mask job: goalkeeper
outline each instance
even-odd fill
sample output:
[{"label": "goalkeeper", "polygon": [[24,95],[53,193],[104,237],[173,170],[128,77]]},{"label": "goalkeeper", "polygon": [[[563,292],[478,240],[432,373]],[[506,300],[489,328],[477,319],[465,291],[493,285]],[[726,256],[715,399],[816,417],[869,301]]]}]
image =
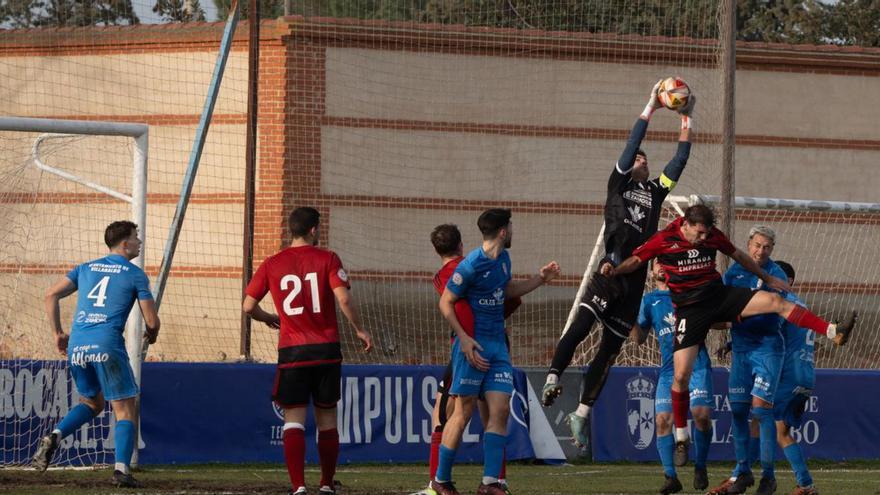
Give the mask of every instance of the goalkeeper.
[{"label": "goalkeeper", "polygon": [[629,257],[634,249],[643,243],[657,231],[663,201],[678,181],[689,158],[691,143],[692,113],[696,100],[692,95],[686,106],[679,110],[681,117],[681,128],[677,151],[658,178],[650,180],[647,155],[640,148],[652,114],[662,106],[658,98],[659,82],[652,89],[648,103],[634,125],[624,150],[609,178],[604,215],[605,224],[604,239],[606,253],[589,282],[585,294],[579,303],[574,320],[558,342],[542,393],[542,404],[549,407],[563,390],[559,378],[570,363],[576,348],[588,335],[597,320],[603,324],[603,333],[598,351],[583,378],[584,384],[579,406],[567,419],[571,428],[574,444],[583,448],[587,443],[586,420],[605,383],[609,371],[636,322],[647,273],[645,266],[625,277],[612,279],[600,275]]}]

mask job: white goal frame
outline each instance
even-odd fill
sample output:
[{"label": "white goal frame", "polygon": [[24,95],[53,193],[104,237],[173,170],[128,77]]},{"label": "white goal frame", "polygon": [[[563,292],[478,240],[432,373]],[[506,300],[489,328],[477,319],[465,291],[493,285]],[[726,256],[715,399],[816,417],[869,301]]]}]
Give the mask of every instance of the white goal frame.
[{"label": "white goal frame", "polygon": [[[131,204],[132,219],[138,226],[138,236],[142,244],[140,255],[131,262],[143,270],[146,248],[146,222],[147,170],[149,125],[144,124],[112,122],[14,117],[2,116],[0,120],[0,131],[35,132],[45,133],[35,139],[32,149],[32,157],[35,165],[45,172],[53,174]],[[56,138],[82,135],[111,136],[123,136],[132,138],[134,142],[132,157],[132,190],[130,195],[122,192],[116,191],[42,162],[39,154],[40,146],[44,141]],[[136,306],[130,314],[126,323],[125,340],[132,370],[137,384],[141,384],[141,350],[144,331],[144,323]]]}]

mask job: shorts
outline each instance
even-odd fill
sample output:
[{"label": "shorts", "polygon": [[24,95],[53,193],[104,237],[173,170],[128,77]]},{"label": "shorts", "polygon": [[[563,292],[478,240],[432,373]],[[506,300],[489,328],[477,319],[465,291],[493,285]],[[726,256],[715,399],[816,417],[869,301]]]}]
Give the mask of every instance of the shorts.
[{"label": "shorts", "polygon": [[748,352],[740,352],[734,351],[732,354],[729,379],[729,402],[752,402],[752,395],[774,405],[777,394],[784,356],[784,352],[756,349]]},{"label": "shorts", "polygon": [[644,289],[647,269],[643,267],[632,273],[619,277],[608,278],[595,271],[591,277],[580,305],[590,310],[603,325],[616,335],[624,339],[629,337],[630,331],[636,322]]},{"label": "shorts", "polygon": [[[714,409],[714,402],[711,361],[706,347],[702,346],[694,366],[689,385],[690,407],[708,407]],[[672,413],[671,390],[673,379],[673,373],[671,372],[660,374],[655,395],[655,410],[657,414],[666,413]]]},{"label": "shorts", "polygon": [[95,398],[102,392],[105,399],[111,401],[136,397],[139,392],[126,350],[118,345],[111,345],[99,343],[77,344],[71,343],[68,352],[68,361],[71,375],[81,396],[88,398]]},{"label": "shorts", "polygon": [[789,428],[801,428],[803,416],[811,396],[812,390],[807,388],[782,381],[777,388],[777,399],[774,403],[774,419],[777,421],[783,421]]},{"label": "shorts", "polygon": [[702,300],[675,308],[676,320],[674,346],[674,351],[705,343],[705,339],[712,324],[717,322],[736,321],[754,295],[756,291],[748,288],[720,286],[709,296]]},{"label": "shorts", "polygon": [[276,367],[272,399],[281,408],[305,407],[311,401],[316,408],[328,409],[335,408],[341,397],[341,363],[332,363],[313,366],[285,367]]},{"label": "shorts", "polygon": [[482,336],[478,335],[476,339],[484,351],[478,351],[482,357],[489,362],[489,370],[484,372],[472,367],[460,349],[460,341],[456,339],[452,350],[453,377],[450,394],[458,396],[481,396],[488,392],[497,392],[512,394],[513,390],[513,370],[507,346],[503,335],[493,336]]}]

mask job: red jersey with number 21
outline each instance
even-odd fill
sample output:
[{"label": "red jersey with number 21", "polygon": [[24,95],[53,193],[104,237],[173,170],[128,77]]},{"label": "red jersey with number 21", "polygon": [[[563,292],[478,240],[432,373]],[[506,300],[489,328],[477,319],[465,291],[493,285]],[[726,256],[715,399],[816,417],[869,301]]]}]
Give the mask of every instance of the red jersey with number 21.
[{"label": "red jersey with number 21", "polygon": [[721,276],[716,268],[717,250],[729,256],[737,250],[722,231],[713,227],[705,241],[697,246],[692,245],[684,236],[680,230],[685,218],[679,217],[664,229],[654,235],[633,251],[633,255],[638,257],[643,262],[655,257],[665,272],[673,303],[678,306],[682,306],[710,298],[715,289],[722,285]]},{"label": "red jersey with number 21", "polygon": [[311,365],[342,361],[333,289],[340,287],[349,287],[348,277],[339,258],[334,252],[312,246],[300,246],[285,249],[265,260],[254,275],[246,290],[246,294],[258,300],[262,299],[267,292],[271,293],[276,310],[280,318],[279,348],[279,363],[296,363],[292,365]]}]

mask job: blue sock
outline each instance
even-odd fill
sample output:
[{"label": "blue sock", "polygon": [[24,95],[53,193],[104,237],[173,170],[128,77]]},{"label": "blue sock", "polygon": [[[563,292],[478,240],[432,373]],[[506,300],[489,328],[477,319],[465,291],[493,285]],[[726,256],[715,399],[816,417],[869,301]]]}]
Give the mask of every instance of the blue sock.
[{"label": "blue sock", "polygon": [[507,441],[507,436],[490,432],[486,432],[483,437],[484,463],[484,469],[483,476],[497,479],[500,473],[504,455],[504,451]]},{"label": "blue sock", "polygon": [[760,426],[760,455],[762,470],[762,477],[770,479],[775,479],[775,473],[774,468],[776,443],[776,427],[772,408],[755,407],[752,410],[753,415],[759,420]]},{"label": "blue sock", "polygon": [[115,462],[129,466],[133,452],[134,444],[135,430],[133,422],[128,420],[117,421],[114,432],[115,446]]},{"label": "blue sock", "polygon": [[72,434],[81,426],[89,422],[94,418],[95,414],[91,408],[81,402],[70,411],[61,421],[56,427],[56,429],[61,431],[60,438],[61,440]]},{"label": "blue sock", "polygon": [[657,447],[665,475],[671,477],[677,477],[676,470],[674,464],[674,454],[675,442],[674,437],[671,433],[666,435],[657,437]]},{"label": "blue sock", "polygon": [[695,457],[694,464],[696,469],[706,469],[706,462],[709,448],[712,436],[712,429],[711,427],[705,432],[695,427],[694,432]]},{"label": "blue sock", "polygon": [[760,437],[750,437],[748,447],[749,452],[748,456],[748,460],[749,466],[754,466],[754,464],[760,460],[761,445],[760,441]]},{"label": "blue sock", "polygon": [[807,468],[805,460],[800,446],[796,443],[795,443],[783,449],[784,454],[790,463],[793,471],[794,471],[798,486],[803,487],[808,487],[813,484],[813,480]]},{"label": "blue sock", "polygon": [[435,477],[436,481],[445,482],[451,481],[451,473],[456,453],[456,449],[450,449],[441,444],[439,451],[439,458],[437,470]]},{"label": "blue sock", "polygon": [[732,475],[734,477],[743,474],[751,472],[751,468],[748,462],[748,447],[750,434],[749,427],[749,416],[750,404],[738,402],[731,403],[732,421],[732,430],[735,455],[737,463]]}]

